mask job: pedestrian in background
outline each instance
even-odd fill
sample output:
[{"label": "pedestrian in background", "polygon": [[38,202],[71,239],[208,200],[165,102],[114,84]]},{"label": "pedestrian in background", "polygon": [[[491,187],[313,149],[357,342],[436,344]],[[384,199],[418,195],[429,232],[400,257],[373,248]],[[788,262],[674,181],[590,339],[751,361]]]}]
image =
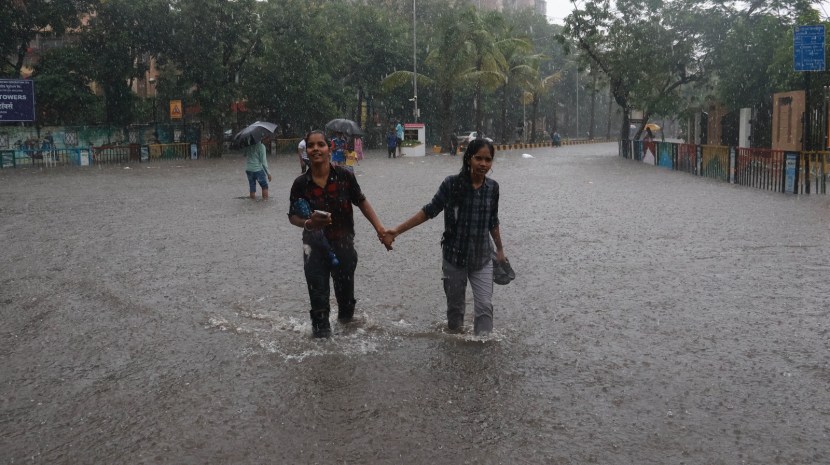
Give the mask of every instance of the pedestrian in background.
[{"label": "pedestrian in background", "polygon": [[464,154],[460,174],[449,176],[443,181],[433,199],[413,216],[393,229],[384,231],[383,242],[389,249],[397,236],[444,212],[444,231],[442,239],[442,262],[443,284],[447,302],[447,321],[449,331],[460,331],[463,327],[465,308],[465,299],[467,280],[471,284],[474,300],[474,334],[480,336],[488,334],[493,329],[493,259],[502,264],[507,262],[500,235],[500,225],[498,216],[499,184],[485,175],[491,170],[495,150],[491,142],[478,137],[469,143]]},{"label": "pedestrian in background", "polygon": [[301,138],[297,148],[299,159],[301,166],[301,173],[305,173],[309,165],[308,158],[306,151],[306,143],[305,138]]},{"label": "pedestrian in background", "polygon": [[397,141],[397,153],[399,156],[402,155],[402,145],[404,138],[404,128],[402,124],[401,124],[399,120],[395,128]]},{"label": "pedestrian in background", "polygon": [[347,140],[345,134],[341,132],[336,132],[334,138],[331,139],[331,155],[330,153],[331,162],[338,166],[344,166],[346,159]]},{"label": "pedestrian in background", "polygon": [[249,194],[251,199],[256,199],[256,184],[259,183],[261,190],[263,200],[267,200],[269,196],[268,190],[269,186],[268,183],[272,178],[268,171],[268,165],[265,146],[262,142],[256,142],[247,146],[244,151],[246,158],[246,173],[249,185]]},{"label": "pedestrian in background", "polygon": [[388,158],[396,158],[396,153],[398,145],[396,133],[393,128],[390,127],[386,137],[387,142],[388,154]]},{"label": "pedestrian in background", "polygon": [[363,160],[364,156],[363,147],[362,136],[356,135],[358,136],[354,136],[354,150],[357,156],[358,165],[360,160]]},{"label": "pedestrian in background", "polygon": [[[311,168],[304,174],[296,178],[291,188],[290,195],[289,221],[294,225],[303,228],[304,271],[311,305],[310,314],[313,337],[329,337],[331,333],[329,318],[330,314],[330,294],[329,279],[333,282],[338,309],[338,319],[342,324],[353,320],[356,301],[354,297],[354,274],[359,257],[354,247],[355,230],[352,205],[357,206],[377,232],[379,240],[383,241],[384,227],[371,205],[362,192],[355,175],[342,167],[331,164],[331,145],[323,131],[312,131],[306,136],[307,150]],[[315,244],[312,232],[322,230],[331,250],[325,250]],[[300,208],[303,204],[314,212],[307,219]],[[328,252],[333,252],[338,260],[337,265],[331,260]]]}]

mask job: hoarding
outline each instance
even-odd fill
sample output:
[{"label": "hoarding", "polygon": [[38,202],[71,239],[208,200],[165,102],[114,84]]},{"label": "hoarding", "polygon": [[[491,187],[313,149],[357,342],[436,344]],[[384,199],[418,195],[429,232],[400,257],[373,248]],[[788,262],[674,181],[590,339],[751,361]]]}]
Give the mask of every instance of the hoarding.
[{"label": "hoarding", "polygon": [[6,122],[35,121],[35,108],[34,85],[33,81],[27,80],[0,79],[0,122]]}]

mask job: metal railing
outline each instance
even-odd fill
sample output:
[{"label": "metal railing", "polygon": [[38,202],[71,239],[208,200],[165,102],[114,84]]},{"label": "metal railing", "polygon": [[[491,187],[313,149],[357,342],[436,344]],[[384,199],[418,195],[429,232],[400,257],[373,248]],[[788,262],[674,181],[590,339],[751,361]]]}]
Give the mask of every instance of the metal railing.
[{"label": "metal railing", "polygon": [[739,148],[738,151],[736,164],[735,183],[775,192],[782,192],[784,187],[783,183],[784,151],[780,150],[749,148]]},{"label": "metal railing", "polygon": [[657,166],[732,183],[769,191],[798,194],[827,194],[827,188],[830,183],[830,151],[815,151],[805,152],[706,145],[682,144],[667,142],[645,142],[637,140],[624,140],[619,142],[619,155],[625,158],[652,163]]},{"label": "metal railing", "polygon": [[163,160],[176,160],[212,158],[222,157],[222,146],[219,142],[203,141],[198,144],[182,143],[141,145],[135,144],[112,146],[47,149],[16,149],[0,150],[0,169],[33,167],[44,168],[63,166],[79,166],[120,164],[144,162]]}]

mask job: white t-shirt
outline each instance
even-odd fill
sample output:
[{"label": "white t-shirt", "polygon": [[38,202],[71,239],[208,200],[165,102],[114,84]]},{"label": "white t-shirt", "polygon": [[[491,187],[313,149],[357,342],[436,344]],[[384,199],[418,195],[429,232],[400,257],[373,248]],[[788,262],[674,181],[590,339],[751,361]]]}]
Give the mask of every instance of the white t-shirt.
[{"label": "white t-shirt", "polygon": [[300,153],[301,158],[307,160],[308,158],[307,152],[306,149],[306,143],[305,139],[301,139],[298,145],[298,150]]}]

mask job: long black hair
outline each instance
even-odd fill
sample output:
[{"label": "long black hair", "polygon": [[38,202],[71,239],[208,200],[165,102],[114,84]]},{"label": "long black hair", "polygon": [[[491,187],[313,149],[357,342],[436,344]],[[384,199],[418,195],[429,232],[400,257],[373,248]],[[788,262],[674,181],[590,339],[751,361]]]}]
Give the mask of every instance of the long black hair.
[{"label": "long black hair", "polygon": [[481,148],[487,146],[492,157],[496,156],[493,144],[489,140],[482,138],[476,138],[469,143],[463,155],[463,163],[460,171],[453,186],[451,198],[449,203],[452,205],[459,205],[472,186],[471,171],[471,157],[478,152]]}]

